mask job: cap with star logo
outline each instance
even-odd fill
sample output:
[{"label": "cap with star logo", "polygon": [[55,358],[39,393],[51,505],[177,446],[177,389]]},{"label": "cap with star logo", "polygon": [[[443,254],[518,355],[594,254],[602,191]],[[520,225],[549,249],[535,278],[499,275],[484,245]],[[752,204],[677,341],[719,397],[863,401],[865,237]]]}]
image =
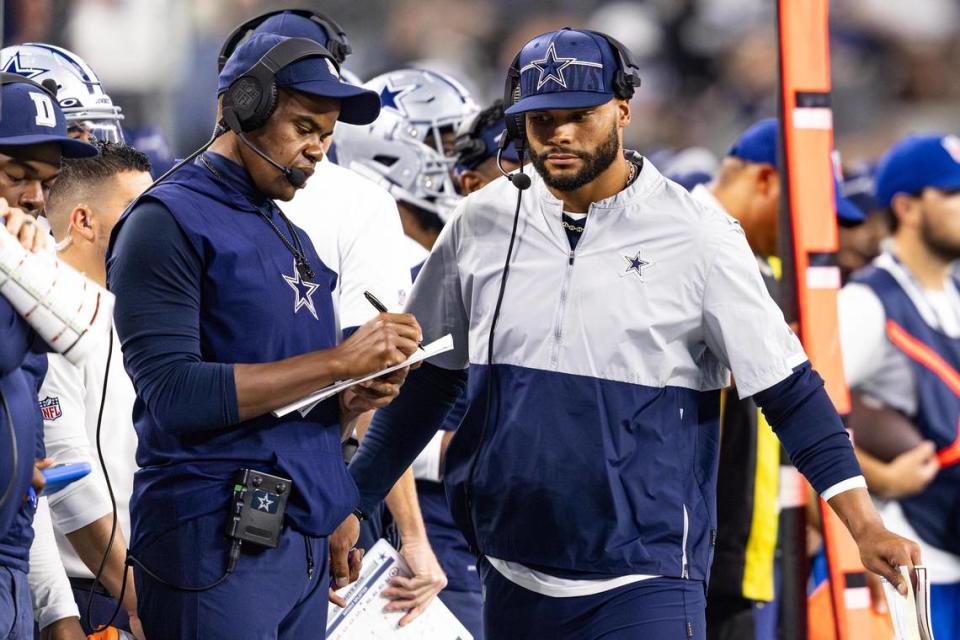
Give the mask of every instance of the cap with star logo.
[{"label": "cap with star logo", "polygon": [[510,115],[532,111],[561,109],[582,109],[603,104],[615,98],[614,82],[619,66],[618,57],[608,41],[598,34],[569,28],[540,35],[525,44],[520,53],[518,63],[520,75],[520,99],[504,111]]}]

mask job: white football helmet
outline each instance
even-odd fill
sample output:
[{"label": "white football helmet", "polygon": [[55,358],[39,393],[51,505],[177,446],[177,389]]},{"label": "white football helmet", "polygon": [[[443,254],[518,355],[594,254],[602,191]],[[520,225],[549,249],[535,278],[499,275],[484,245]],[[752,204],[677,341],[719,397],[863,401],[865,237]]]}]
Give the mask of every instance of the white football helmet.
[{"label": "white football helmet", "polygon": [[407,123],[395,115],[383,111],[372,125],[356,126],[339,123],[336,129],[337,160],[340,165],[360,173],[387,189],[395,199],[434,213],[445,222],[460,198],[454,189],[445,158],[432,147],[420,141]]},{"label": "white football helmet", "polygon": [[118,143],[124,141],[120,122],[123,118],[120,107],[114,105],[110,97],[106,94],[98,77],[82,59],[65,49],[42,43],[28,43],[0,49],[0,67],[3,71],[22,75],[39,83],[49,78],[57,83],[57,99],[64,114],[69,129],[81,129],[98,140]]},{"label": "white football helmet", "polygon": [[[455,158],[453,151],[453,140],[463,121],[472,117],[480,111],[480,107],[462,84],[447,74],[422,69],[401,69],[379,75],[364,83],[365,87],[379,93],[382,105],[382,113],[392,114],[406,121],[419,141],[433,146],[440,155],[448,160],[451,167]],[[443,134],[448,132],[448,143],[445,150]]]}]

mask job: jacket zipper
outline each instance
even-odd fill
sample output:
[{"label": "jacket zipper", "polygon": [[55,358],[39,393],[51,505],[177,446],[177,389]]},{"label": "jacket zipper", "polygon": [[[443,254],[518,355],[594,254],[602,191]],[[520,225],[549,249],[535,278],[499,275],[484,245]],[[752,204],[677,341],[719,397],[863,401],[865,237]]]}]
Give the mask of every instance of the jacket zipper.
[{"label": "jacket zipper", "polygon": [[683,504],[683,523],[682,546],[682,555],[681,559],[682,565],[682,578],[687,579],[689,578],[689,570],[687,552],[687,548],[689,529],[689,518],[687,508],[685,504]]},{"label": "jacket zipper", "polygon": [[[559,305],[557,319],[554,329],[554,346],[552,358],[552,365],[554,368],[559,366],[559,356],[563,331],[563,322],[565,314],[565,308],[572,278],[572,273],[576,256],[576,250],[571,248],[568,254],[567,266],[560,292]],[[577,245],[581,247],[586,233],[586,226],[584,223],[584,230],[581,234],[579,239]],[[591,203],[588,213],[592,207]]]}]

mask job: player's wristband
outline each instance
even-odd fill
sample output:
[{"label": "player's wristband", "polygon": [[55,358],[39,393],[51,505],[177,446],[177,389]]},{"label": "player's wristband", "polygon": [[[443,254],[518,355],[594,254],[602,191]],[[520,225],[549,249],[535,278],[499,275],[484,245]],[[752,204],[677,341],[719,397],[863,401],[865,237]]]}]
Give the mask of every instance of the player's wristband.
[{"label": "player's wristband", "polygon": [[368,515],[360,508],[358,507],[353,510],[353,515],[357,517],[358,521],[362,522],[368,520]]}]

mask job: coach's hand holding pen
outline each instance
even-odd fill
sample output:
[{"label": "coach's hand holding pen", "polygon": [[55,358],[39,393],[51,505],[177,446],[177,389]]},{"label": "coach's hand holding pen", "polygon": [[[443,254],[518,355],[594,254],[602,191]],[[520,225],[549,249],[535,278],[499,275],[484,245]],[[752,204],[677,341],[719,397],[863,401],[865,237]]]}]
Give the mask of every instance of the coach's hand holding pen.
[{"label": "coach's hand holding pen", "polygon": [[[380,300],[369,291],[364,291],[364,296],[367,300],[378,312],[383,313],[388,313],[387,309]],[[418,342],[418,348],[423,350],[422,342]]]}]

